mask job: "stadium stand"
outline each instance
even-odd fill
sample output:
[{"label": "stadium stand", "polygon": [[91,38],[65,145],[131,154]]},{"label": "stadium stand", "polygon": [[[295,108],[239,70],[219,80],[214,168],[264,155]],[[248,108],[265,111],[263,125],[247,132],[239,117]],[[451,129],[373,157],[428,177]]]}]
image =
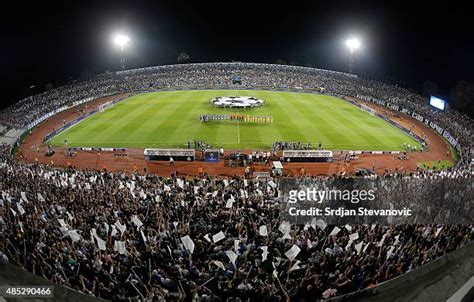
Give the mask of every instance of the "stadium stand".
[{"label": "stadium stand", "polygon": [[[334,235],[334,227],[322,225],[306,228],[286,225],[280,218],[275,200],[277,178],[267,177],[256,180],[244,180],[238,177],[220,179],[208,177],[186,179],[175,177],[165,178],[149,175],[110,173],[103,171],[64,169],[20,162],[11,152],[11,144],[3,144],[0,151],[1,207],[0,258],[54,282],[97,297],[112,300],[131,298],[157,300],[231,298],[271,300],[290,298],[297,300],[310,300],[334,297],[374,286],[422,266],[467,244],[473,237],[473,225],[353,225],[350,230],[343,227]],[[118,93],[140,91],[232,87],[234,77],[241,77],[240,89],[287,89],[316,90],[344,97],[356,97],[376,102],[385,102],[427,118],[449,134],[461,157],[455,167],[442,171],[421,171],[407,175],[395,173],[366,177],[398,179],[415,178],[434,179],[470,179],[472,174],[473,120],[455,111],[439,112],[427,106],[423,98],[404,89],[342,73],[305,67],[244,63],[208,63],[151,67],[101,75],[89,81],[75,83],[24,99],[0,113],[0,122],[19,136],[46,116],[85,100]],[[298,261],[292,261],[288,253],[297,246]],[[359,239],[349,241],[349,236],[358,231]],[[274,146],[285,150],[286,142],[279,142]],[[267,235],[262,235],[262,225]]]}]

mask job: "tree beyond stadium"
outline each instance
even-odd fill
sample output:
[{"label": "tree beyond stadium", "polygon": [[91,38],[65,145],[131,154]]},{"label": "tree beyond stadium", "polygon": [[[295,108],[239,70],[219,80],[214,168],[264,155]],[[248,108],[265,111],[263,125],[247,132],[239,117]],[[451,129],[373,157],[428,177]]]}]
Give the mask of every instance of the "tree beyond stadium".
[{"label": "tree beyond stadium", "polygon": [[[314,145],[321,142],[325,149],[340,150],[403,150],[404,143],[421,147],[417,141],[391,124],[358,108],[350,103],[332,96],[301,93],[242,90],[202,90],[200,91],[180,91],[144,93],[129,98],[107,109],[92,116],[60,133],[50,141],[53,146],[63,146],[66,139],[69,147],[109,147],[150,148],[154,147],[179,148],[186,147],[188,141],[201,140],[209,143],[214,147],[221,147],[227,149],[270,149],[274,141],[289,141],[310,142]],[[265,100],[265,106],[250,109],[228,108],[215,108],[209,101],[216,96],[250,96]],[[211,123],[201,123],[199,117],[203,114],[247,113],[252,115],[273,116],[273,124],[247,123],[235,121],[215,121]]]}]

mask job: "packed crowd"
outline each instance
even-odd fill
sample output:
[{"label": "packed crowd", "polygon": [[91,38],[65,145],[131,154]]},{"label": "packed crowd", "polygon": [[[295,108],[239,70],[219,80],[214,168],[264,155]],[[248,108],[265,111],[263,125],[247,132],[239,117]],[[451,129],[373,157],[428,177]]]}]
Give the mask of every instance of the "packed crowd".
[{"label": "packed crowd", "polygon": [[0,226],[1,230],[0,257],[43,277],[91,295],[113,300],[131,298],[158,301],[185,299],[231,298],[235,297],[277,301],[287,299],[312,301],[316,298],[326,298],[370,287],[421,266],[465,244],[473,238],[472,225],[328,225],[322,220],[314,221],[304,226],[291,226],[280,217],[277,195],[278,179],[245,180],[238,177],[228,178],[163,178],[152,175],[131,175],[92,171],[63,170],[41,165],[29,165],[18,162],[10,153],[7,146],[0,150],[1,208]]}]

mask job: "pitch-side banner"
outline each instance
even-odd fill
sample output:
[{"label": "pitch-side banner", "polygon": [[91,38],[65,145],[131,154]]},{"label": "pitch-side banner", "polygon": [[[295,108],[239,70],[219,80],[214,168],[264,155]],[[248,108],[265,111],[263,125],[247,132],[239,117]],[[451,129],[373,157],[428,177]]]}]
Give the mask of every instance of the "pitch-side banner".
[{"label": "pitch-side banner", "polygon": [[434,178],[422,178],[366,179],[362,178],[350,179],[346,178],[306,179],[290,178],[281,180],[279,184],[279,193],[280,215],[282,219],[293,224],[306,225],[321,218],[328,224],[457,224],[471,224],[474,216],[474,193],[472,179]]}]

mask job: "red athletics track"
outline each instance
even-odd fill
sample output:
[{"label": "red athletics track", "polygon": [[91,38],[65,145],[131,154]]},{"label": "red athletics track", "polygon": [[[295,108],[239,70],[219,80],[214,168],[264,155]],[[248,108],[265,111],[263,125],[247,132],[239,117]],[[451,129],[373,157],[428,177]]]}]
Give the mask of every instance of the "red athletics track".
[{"label": "red athletics track", "polygon": [[[126,93],[98,99],[94,101],[71,108],[48,119],[30,131],[29,135],[23,141],[17,154],[18,158],[25,162],[39,162],[52,165],[65,167],[69,165],[79,169],[95,169],[100,170],[105,168],[109,171],[139,172],[143,174],[145,167],[148,171],[165,177],[177,172],[182,175],[197,176],[200,166],[208,175],[221,176],[244,175],[244,167],[226,167],[222,161],[215,163],[206,163],[201,161],[191,162],[175,162],[175,166],[169,166],[168,162],[154,161],[144,161],[143,149],[127,149],[127,156],[121,157],[114,156],[114,152],[101,152],[100,156],[96,151],[79,151],[75,157],[65,157],[63,148],[57,147],[53,156],[45,157],[46,146],[43,142],[43,137],[62,126],[64,121],[69,122],[79,117],[81,108],[86,112],[91,111],[101,104],[127,95]],[[368,154],[358,155],[357,159],[353,160],[348,164],[336,160],[331,163],[283,163],[285,175],[300,175],[302,167],[306,175],[330,175],[343,172],[352,173],[359,168],[372,169],[374,162],[377,173],[382,173],[387,170],[415,171],[419,161],[436,160],[447,160],[452,158],[447,142],[439,135],[429,128],[423,123],[399,113],[369,102],[357,101],[373,108],[379,113],[388,117],[398,124],[408,129],[414,125],[413,132],[420,136],[427,137],[428,147],[426,151],[422,152],[409,153],[409,160],[399,160],[396,155],[386,154],[374,155]],[[259,164],[252,164],[251,171],[270,171],[270,167]],[[230,149],[226,153],[232,153]]]}]

